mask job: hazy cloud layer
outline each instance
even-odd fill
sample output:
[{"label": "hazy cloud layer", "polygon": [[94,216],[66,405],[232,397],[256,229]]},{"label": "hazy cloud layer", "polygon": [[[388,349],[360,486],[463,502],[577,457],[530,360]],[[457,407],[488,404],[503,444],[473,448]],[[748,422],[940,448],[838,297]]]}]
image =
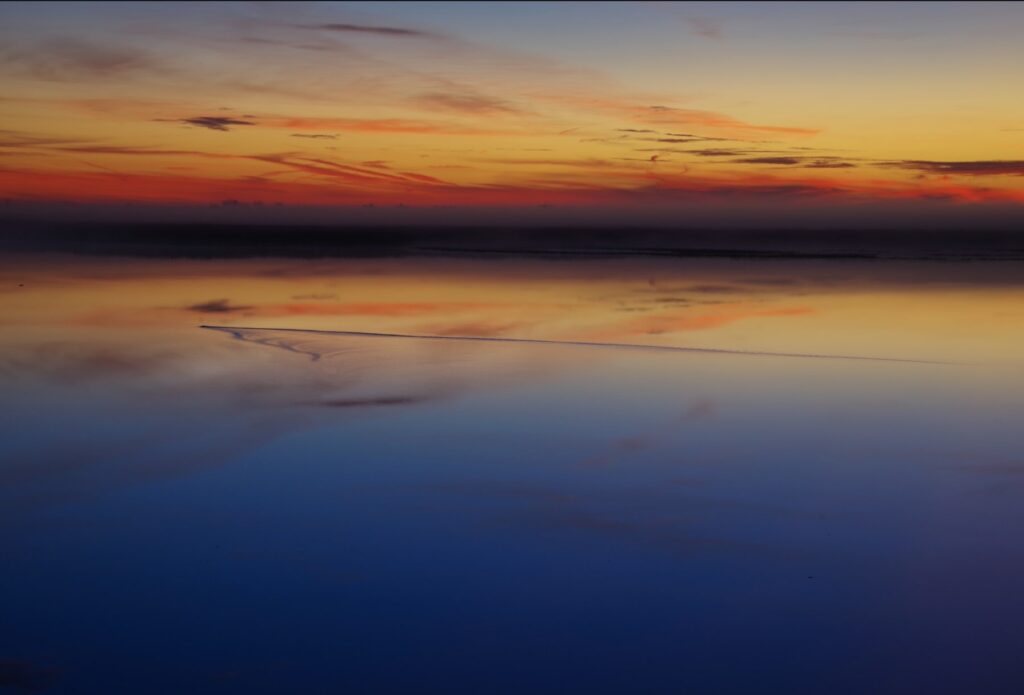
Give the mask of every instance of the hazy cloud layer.
[{"label": "hazy cloud layer", "polygon": [[134,73],[159,71],[163,66],[157,58],[148,51],[131,46],[103,43],[76,37],[58,37],[27,44],[16,44],[0,50],[0,64],[20,70],[40,79],[47,80],[102,79],[127,76]]},{"label": "hazy cloud layer", "polygon": [[477,94],[432,92],[419,95],[415,98],[416,102],[430,108],[445,110],[463,113],[486,115],[519,114],[524,112],[502,99]]}]

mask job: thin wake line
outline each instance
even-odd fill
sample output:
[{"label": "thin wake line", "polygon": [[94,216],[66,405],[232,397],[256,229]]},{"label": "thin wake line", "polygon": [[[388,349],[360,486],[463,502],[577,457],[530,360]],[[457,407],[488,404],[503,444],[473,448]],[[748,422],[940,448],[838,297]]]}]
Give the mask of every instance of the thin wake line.
[{"label": "thin wake line", "polygon": [[426,340],[468,341],[501,343],[554,345],[673,352],[724,354],[735,355],[873,361],[925,364],[957,364],[952,362],[899,358],[847,355],[838,355],[739,350],[734,349],[647,345],[638,344],[576,341],[564,341],[539,339],[463,336],[424,335],[312,329],[200,325],[199,328],[227,332],[244,341],[241,331],[272,331],[356,337],[394,338]]}]

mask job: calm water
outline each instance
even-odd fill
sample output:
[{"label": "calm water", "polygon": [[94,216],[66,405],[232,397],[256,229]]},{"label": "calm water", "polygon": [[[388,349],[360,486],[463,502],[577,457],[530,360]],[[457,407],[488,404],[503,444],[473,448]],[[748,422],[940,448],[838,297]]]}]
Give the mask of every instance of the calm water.
[{"label": "calm water", "polygon": [[[0,466],[0,686],[58,693],[752,693],[1020,693],[1024,687],[1024,266],[1012,263],[614,260],[546,261],[424,258],[323,261],[166,261],[30,256],[5,259],[0,267],[0,363],[3,457]],[[494,338],[471,341],[364,334]],[[621,344],[699,349],[637,350]]]}]

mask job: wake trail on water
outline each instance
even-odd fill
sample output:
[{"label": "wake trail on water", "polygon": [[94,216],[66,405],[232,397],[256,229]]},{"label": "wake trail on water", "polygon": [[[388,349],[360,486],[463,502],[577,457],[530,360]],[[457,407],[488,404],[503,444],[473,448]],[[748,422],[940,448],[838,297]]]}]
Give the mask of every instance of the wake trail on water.
[{"label": "wake trail on water", "polygon": [[314,335],[364,338],[474,342],[506,344],[544,345],[666,352],[697,353],[748,356],[782,357],[812,359],[870,361],[897,363],[933,364],[956,364],[951,362],[928,360],[871,356],[800,353],[679,346],[670,346],[584,341],[568,341],[521,338],[467,336],[428,335],[375,332],[288,328],[221,326],[203,324],[199,328],[227,333],[236,339],[270,346],[308,355],[316,362],[322,355],[282,341],[270,341],[258,334],[282,332]]}]

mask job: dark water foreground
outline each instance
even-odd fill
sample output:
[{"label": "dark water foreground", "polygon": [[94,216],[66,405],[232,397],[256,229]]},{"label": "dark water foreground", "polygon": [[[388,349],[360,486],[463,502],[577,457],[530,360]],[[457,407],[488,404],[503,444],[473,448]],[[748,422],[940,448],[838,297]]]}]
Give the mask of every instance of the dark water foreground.
[{"label": "dark water foreground", "polygon": [[30,255],[10,258],[0,266],[0,437],[0,689],[62,693],[1019,693],[1024,687],[1019,650],[1024,636],[1024,269],[1015,262],[929,263],[851,259],[635,258],[564,262],[543,259],[410,257],[349,260],[143,260]]}]

